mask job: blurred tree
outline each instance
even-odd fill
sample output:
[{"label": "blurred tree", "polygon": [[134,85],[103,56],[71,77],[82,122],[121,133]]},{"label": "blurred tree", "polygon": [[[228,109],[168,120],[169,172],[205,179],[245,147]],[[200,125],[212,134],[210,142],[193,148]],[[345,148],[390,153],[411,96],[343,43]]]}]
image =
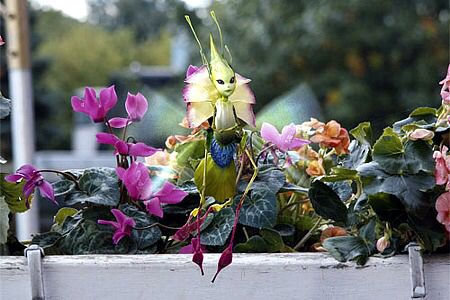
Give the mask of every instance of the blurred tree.
[{"label": "blurred tree", "polygon": [[[438,80],[444,76],[449,58],[449,5],[447,0],[431,0],[395,1],[383,0],[311,1],[269,0],[263,1],[226,0],[214,2],[211,8],[215,10],[223,29],[225,40],[233,53],[233,64],[240,73],[253,79],[252,84],[260,107],[278,95],[304,81],[310,84],[324,106],[327,117],[339,120],[349,128],[364,120],[372,120],[378,128],[386,126],[393,120],[405,116],[409,110],[419,105],[438,106],[440,102]],[[213,31],[215,26],[205,17],[204,23]],[[206,33],[202,32],[201,36],[206,44]]]}]

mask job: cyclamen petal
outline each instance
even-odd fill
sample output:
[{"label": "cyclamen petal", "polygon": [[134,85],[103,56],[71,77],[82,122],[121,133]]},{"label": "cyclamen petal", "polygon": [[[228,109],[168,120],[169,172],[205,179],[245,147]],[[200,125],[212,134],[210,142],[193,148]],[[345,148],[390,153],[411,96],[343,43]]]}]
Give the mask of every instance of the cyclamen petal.
[{"label": "cyclamen petal", "polygon": [[144,202],[144,203],[149,214],[151,214],[157,216],[161,218],[163,217],[163,211],[161,207],[161,203],[159,199],[159,198],[156,197],[149,200],[145,201]]},{"label": "cyclamen petal", "polygon": [[281,134],[278,131],[274,126],[268,123],[263,123],[261,129],[261,135],[263,139],[267,141],[272,143],[278,147],[278,149],[284,152],[297,149],[305,145],[310,143],[309,141],[300,139],[295,137],[296,131],[296,126],[292,123],[288,125],[283,127]]},{"label": "cyclamen petal", "polygon": [[52,185],[48,182],[44,180],[43,180],[41,184],[38,186],[40,191],[41,195],[51,200],[56,204],[58,204],[55,199],[54,192]]},{"label": "cyclamen petal", "polygon": [[114,134],[106,133],[101,132],[96,134],[96,139],[97,143],[115,145],[120,139],[116,136]]},{"label": "cyclamen petal", "polygon": [[146,98],[140,93],[139,93],[135,95],[128,93],[128,95],[125,104],[126,110],[131,121],[139,121],[142,119],[146,112],[148,108],[148,103]]},{"label": "cyclamen petal", "polygon": [[133,144],[129,144],[129,155],[134,156],[138,156],[145,157],[150,156],[161,150],[161,149],[154,148],[143,143],[139,142],[140,143]]},{"label": "cyclamen petal", "polygon": [[111,118],[108,122],[111,127],[118,129],[123,128],[132,123],[132,121],[126,118],[118,117],[113,117],[115,118]]},{"label": "cyclamen petal", "polygon": [[176,186],[169,182],[165,182],[162,188],[152,196],[157,197],[158,197],[161,202],[161,203],[174,204],[181,202],[187,195],[187,193],[183,191],[178,189]]},{"label": "cyclamen petal", "polygon": [[116,230],[112,237],[113,241],[114,244],[118,244],[121,239],[126,236],[130,236],[133,228],[136,224],[136,222],[132,218],[127,216],[123,212],[118,209],[111,209],[111,213],[115,216],[116,221],[102,220],[98,220],[97,222],[98,224],[107,225],[113,226]]},{"label": "cyclamen petal", "polygon": [[99,99],[100,105],[107,111],[111,109],[116,105],[117,101],[117,95],[115,91],[115,86],[113,85],[109,87],[101,90],[100,92]]}]

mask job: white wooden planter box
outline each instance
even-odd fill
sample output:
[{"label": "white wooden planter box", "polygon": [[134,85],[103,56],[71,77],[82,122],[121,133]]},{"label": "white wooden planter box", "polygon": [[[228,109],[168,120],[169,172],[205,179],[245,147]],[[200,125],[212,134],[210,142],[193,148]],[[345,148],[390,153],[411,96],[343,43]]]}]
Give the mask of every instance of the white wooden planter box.
[{"label": "white wooden planter box", "polygon": [[[202,277],[197,266],[191,262],[191,255],[98,255],[76,256],[47,256],[43,258],[43,279],[46,299],[127,299],[161,299],[165,300],[202,299],[228,300],[251,299],[265,300],[274,299],[364,299],[411,299],[411,281],[407,255],[396,256],[388,259],[370,258],[365,266],[359,268],[353,263],[339,263],[327,254],[313,253],[296,253],[294,254],[234,254],[232,265],[223,270],[214,284],[210,281],[216,269],[219,254],[206,254],[204,263],[206,275]],[[26,257],[0,257],[0,299],[5,300],[31,299],[30,280]],[[438,300],[450,300],[450,255],[424,256],[424,266],[427,295],[425,299]]]}]

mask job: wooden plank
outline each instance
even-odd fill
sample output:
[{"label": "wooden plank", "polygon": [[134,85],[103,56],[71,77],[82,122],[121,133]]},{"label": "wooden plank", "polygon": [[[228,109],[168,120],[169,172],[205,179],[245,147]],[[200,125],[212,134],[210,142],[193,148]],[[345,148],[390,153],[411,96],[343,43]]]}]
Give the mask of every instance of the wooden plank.
[{"label": "wooden plank", "polygon": [[[352,263],[339,263],[326,254],[312,253],[297,253],[293,254],[235,254],[232,265],[222,271],[214,285],[210,281],[215,271],[219,254],[205,254],[205,271],[207,275],[202,277],[198,269],[190,260],[190,255],[99,255],[77,256],[48,256],[43,259],[44,286],[47,299],[175,299],[179,300],[188,299],[297,299],[410,299],[411,285],[407,255],[401,255],[386,259],[370,258],[366,266],[358,267]],[[30,299],[30,285],[27,265],[25,257],[0,257],[0,299]],[[426,299],[437,300],[450,300],[450,255],[425,256],[425,278],[428,293]]]}]

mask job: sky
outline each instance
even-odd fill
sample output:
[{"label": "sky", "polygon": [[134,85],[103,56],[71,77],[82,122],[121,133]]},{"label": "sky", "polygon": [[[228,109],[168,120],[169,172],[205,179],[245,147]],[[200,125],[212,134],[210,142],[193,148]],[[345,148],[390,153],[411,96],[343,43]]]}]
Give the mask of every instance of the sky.
[{"label": "sky", "polygon": [[[65,14],[73,18],[77,19],[84,22],[87,18],[88,12],[88,7],[87,0],[30,0],[34,4],[43,7],[52,8],[52,9],[61,11]],[[201,7],[206,5],[211,0],[184,0],[189,7]]]}]

